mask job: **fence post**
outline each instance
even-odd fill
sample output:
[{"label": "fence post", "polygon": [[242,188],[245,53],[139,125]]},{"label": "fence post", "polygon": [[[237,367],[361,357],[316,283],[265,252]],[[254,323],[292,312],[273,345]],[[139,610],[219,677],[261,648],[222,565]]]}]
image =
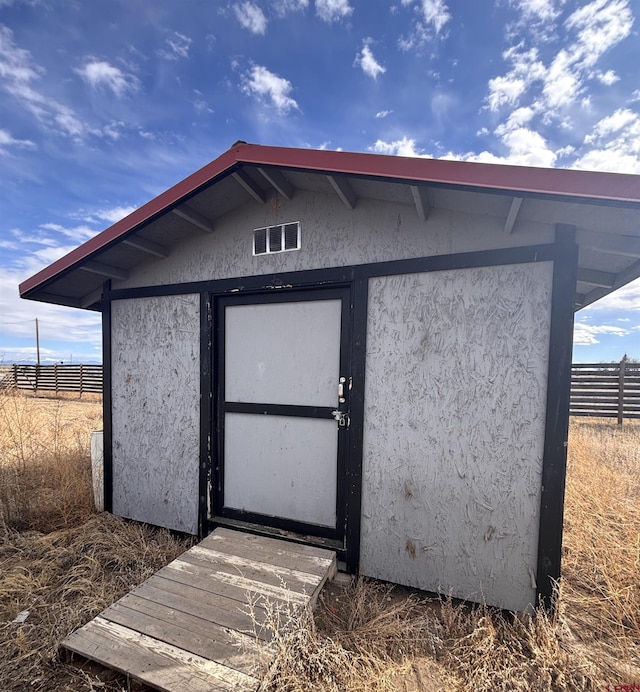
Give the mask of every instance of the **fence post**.
[{"label": "fence post", "polygon": [[18,389],[18,366],[15,362],[13,365],[13,384],[16,389]]},{"label": "fence post", "polygon": [[83,364],[80,364],[80,391],[79,396],[80,400],[82,398],[83,390]]},{"label": "fence post", "polygon": [[55,388],[56,396],[58,396],[58,363],[54,364],[54,384]]},{"label": "fence post", "polygon": [[622,425],[624,418],[624,395],[625,373],[627,357],[625,353],[619,365],[619,378],[618,401],[618,425]]}]

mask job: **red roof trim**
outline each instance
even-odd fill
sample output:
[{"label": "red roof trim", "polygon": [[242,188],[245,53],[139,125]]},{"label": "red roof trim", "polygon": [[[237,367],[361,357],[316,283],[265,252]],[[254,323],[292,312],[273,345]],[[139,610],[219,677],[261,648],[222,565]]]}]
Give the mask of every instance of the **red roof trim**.
[{"label": "red roof trim", "polygon": [[372,154],[238,144],[211,162],[82,245],[20,284],[19,291],[21,296],[25,296],[44,284],[135,229],[221,175],[226,174],[237,165],[259,165],[337,174],[371,177],[409,183],[420,182],[478,189],[553,196],[627,203],[640,203],[640,176],[561,169],[548,169],[420,158],[412,158]]}]

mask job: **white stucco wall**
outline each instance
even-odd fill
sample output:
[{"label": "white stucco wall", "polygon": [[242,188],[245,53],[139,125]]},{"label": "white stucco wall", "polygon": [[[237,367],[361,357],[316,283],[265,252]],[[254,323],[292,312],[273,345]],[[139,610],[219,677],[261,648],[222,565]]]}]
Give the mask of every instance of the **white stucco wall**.
[{"label": "white stucco wall", "polygon": [[365,575],[513,609],[523,609],[534,603],[545,413],[552,263],[537,263],[375,278],[370,281],[365,400],[361,572]]},{"label": "white stucco wall", "polygon": [[198,512],[200,371],[199,296],[195,295],[174,296],[120,300],[112,302],[112,428],[113,450],[113,512],[117,515],[189,533],[197,533]]},{"label": "white stucco wall", "polygon": [[[355,210],[348,210],[336,195],[298,191],[291,201],[279,200],[276,213],[272,203],[260,204],[250,201],[240,208],[216,220],[215,232],[211,234],[195,231],[174,249],[167,259],[151,259],[126,281],[113,281],[114,288],[190,282],[350,265],[445,254],[553,242],[553,227],[544,224],[520,223],[516,233],[504,234],[504,216],[474,215],[436,208],[432,209],[426,222],[419,220],[414,206],[361,198]],[[301,220],[301,250],[254,257],[252,253],[252,233],[254,228]],[[169,215],[166,223],[185,224],[176,217]]]}]

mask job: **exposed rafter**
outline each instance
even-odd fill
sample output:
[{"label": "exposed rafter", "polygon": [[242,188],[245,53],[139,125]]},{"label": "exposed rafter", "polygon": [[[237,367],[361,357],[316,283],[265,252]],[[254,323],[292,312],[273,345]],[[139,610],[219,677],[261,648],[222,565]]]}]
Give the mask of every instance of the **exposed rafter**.
[{"label": "exposed rafter", "polygon": [[292,199],[295,193],[295,189],[283,175],[276,169],[261,168],[257,169],[264,178],[275,188],[278,193],[288,200]]},{"label": "exposed rafter", "polygon": [[590,285],[610,289],[615,283],[617,274],[586,268],[579,268],[577,276],[578,281]]},{"label": "exposed rafter", "polygon": [[347,208],[351,210],[355,209],[357,202],[357,197],[347,179],[343,177],[333,176],[329,175],[327,178],[333,188]]},{"label": "exposed rafter", "polygon": [[523,201],[523,197],[514,197],[512,200],[509,211],[506,218],[504,226],[504,234],[511,234],[515,225],[517,218],[519,212]]},{"label": "exposed rafter", "polygon": [[606,253],[629,257],[640,258],[640,238],[616,234],[606,233],[598,233],[590,231],[579,230],[576,235],[576,241],[583,247]]},{"label": "exposed rafter", "polygon": [[260,203],[266,202],[266,197],[264,193],[250,177],[243,171],[240,170],[233,173],[232,176],[245,190],[254,200]]},{"label": "exposed rafter", "polygon": [[71,307],[81,308],[80,300],[78,298],[74,298],[66,296],[63,296],[43,291],[38,299],[43,302],[56,304],[63,305]]},{"label": "exposed rafter", "polygon": [[430,211],[431,206],[427,188],[419,186],[410,186],[410,188],[419,220],[426,221]]},{"label": "exposed rafter", "polygon": [[128,277],[128,272],[122,269],[98,262],[94,261],[87,261],[78,267],[87,272],[120,280],[126,280]]},{"label": "exposed rafter", "polygon": [[586,306],[607,295],[612,291],[623,286],[632,280],[636,279],[640,274],[640,262],[636,262],[615,276],[615,280],[613,284],[610,288],[600,287],[596,288],[585,296],[583,306]]},{"label": "exposed rafter", "polygon": [[197,212],[186,205],[181,205],[183,206],[172,209],[173,214],[181,218],[190,224],[207,233],[214,233],[214,225],[213,221]]},{"label": "exposed rafter", "polygon": [[123,244],[155,256],[160,258],[164,258],[168,257],[168,251],[158,244],[135,235],[124,239]]},{"label": "exposed rafter", "polygon": [[80,307],[85,309],[98,302],[101,301],[102,297],[103,290],[104,289],[100,288],[84,296],[80,300]]}]

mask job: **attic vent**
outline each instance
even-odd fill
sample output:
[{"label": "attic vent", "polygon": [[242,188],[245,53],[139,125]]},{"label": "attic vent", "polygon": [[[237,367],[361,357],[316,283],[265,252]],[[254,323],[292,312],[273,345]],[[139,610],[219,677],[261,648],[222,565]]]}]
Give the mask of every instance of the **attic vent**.
[{"label": "attic vent", "polygon": [[300,249],[300,222],[294,222],[292,223],[282,224],[263,228],[255,229],[253,233],[253,255],[270,254]]}]

